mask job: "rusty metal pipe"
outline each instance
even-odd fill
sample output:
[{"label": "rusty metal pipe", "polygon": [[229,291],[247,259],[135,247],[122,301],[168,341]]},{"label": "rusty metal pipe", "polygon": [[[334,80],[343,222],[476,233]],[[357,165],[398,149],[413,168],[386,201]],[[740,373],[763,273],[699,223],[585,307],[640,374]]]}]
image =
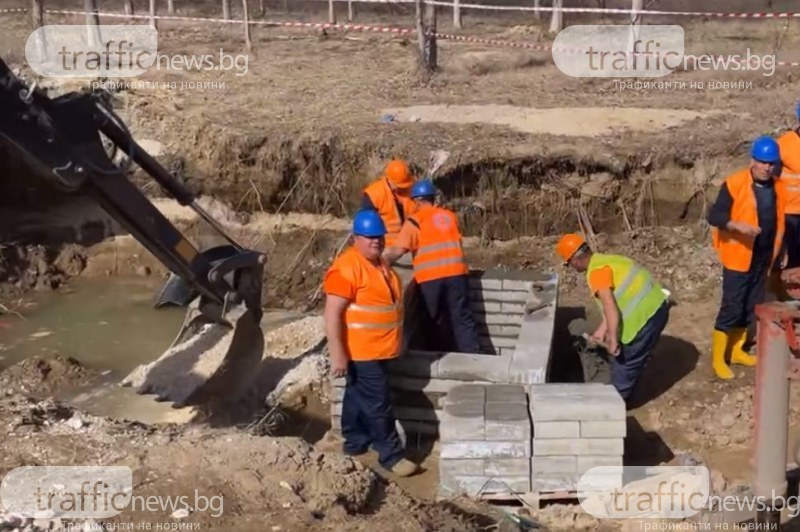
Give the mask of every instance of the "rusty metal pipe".
[{"label": "rusty metal pipe", "polygon": [[754,478],[753,483],[754,495],[768,507],[756,517],[761,522],[775,523],[775,497],[785,497],[787,490],[786,470],[788,447],[787,443],[789,412],[790,382],[790,364],[792,356],[789,343],[789,335],[794,338],[794,317],[798,310],[791,304],[772,302],[756,306],[758,326],[756,381],[754,401]]}]

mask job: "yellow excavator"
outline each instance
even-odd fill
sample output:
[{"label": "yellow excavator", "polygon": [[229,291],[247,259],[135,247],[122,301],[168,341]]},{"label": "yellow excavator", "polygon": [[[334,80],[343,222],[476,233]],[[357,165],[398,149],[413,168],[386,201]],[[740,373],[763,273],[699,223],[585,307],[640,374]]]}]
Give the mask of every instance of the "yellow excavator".
[{"label": "yellow excavator", "polygon": [[[153,362],[136,368],[121,382],[143,394],[154,394],[158,401],[169,401],[176,407],[198,405],[222,397],[229,398],[237,390],[245,390],[263,356],[264,340],[260,325],[262,314],[261,301],[266,255],[241,247],[196,201],[192,193],[134,141],[125,124],[99,94],[75,92],[52,98],[35,85],[30,87],[0,59],[0,143],[8,153],[24,162],[29,170],[64,192],[88,194],[172,272],[172,278],[159,298],[159,306],[172,303],[189,306],[184,324],[169,349]],[[194,210],[229,243],[202,252],[189,242],[128,178],[130,168],[113,163],[119,150],[160,185],[164,193]]]}]

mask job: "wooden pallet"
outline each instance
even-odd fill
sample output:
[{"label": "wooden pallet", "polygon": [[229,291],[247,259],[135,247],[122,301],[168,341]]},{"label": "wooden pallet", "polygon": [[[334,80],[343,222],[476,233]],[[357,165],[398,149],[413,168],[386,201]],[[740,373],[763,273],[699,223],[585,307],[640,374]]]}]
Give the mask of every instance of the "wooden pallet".
[{"label": "wooden pallet", "polygon": [[478,499],[494,506],[522,506],[537,510],[541,509],[542,505],[554,501],[565,501],[574,504],[578,504],[578,496],[577,491],[567,490],[563,491],[528,492],[524,493],[501,493],[485,494],[478,497]]}]

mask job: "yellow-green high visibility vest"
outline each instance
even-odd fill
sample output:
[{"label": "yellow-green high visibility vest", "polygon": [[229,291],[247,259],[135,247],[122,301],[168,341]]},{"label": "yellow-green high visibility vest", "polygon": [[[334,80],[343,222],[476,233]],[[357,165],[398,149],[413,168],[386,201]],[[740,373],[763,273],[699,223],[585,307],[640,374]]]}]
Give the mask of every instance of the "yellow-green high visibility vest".
[{"label": "yellow-green high visibility vest", "polygon": [[[613,294],[618,306],[621,318],[620,331],[622,344],[627,344],[633,341],[638,333],[666,300],[667,296],[663,291],[661,286],[648,271],[628,258],[623,256],[594,253],[591,258],[587,271],[587,282],[592,272],[607,266],[611,268],[613,276]],[[602,303],[596,296],[596,300],[602,311]]]}]

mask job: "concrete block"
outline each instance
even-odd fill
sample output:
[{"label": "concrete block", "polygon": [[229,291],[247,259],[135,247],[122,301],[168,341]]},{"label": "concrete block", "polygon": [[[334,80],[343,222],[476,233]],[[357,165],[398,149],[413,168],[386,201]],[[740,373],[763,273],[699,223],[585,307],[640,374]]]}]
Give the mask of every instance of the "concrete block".
[{"label": "concrete block", "polygon": [[415,378],[399,375],[390,375],[389,380],[390,385],[393,389],[402,390],[406,390],[414,392],[439,393],[448,393],[454,388],[465,385],[465,381],[461,380]]},{"label": "concrete block", "polygon": [[532,291],[534,286],[533,281],[508,279],[503,279],[502,286],[503,290]]},{"label": "concrete block", "polygon": [[479,314],[475,316],[476,320],[487,324],[488,325],[508,325],[506,324],[518,325],[522,323],[522,316],[517,314],[505,314],[499,312],[493,313]]},{"label": "concrete block", "polygon": [[572,491],[576,491],[579,478],[577,474],[556,474],[540,475],[532,474],[531,479],[531,491],[536,492]]},{"label": "concrete block", "polygon": [[534,456],[531,460],[531,468],[533,476],[547,476],[551,474],[556,474],[573,475],[577,473],[577,456]]},{"label": "concrete block", "polygon": [[404,355],[391,361],[389,367],[389,371],[394,374],[419,377],[434,378],[438,378],[438,361],[436,358],[424,356],[416,356]]},{"label": "concrete block", "polygon": [[520,332],[520,325],[491,325],[487,327],[488,334],[492,337],[506,337],[517,338]]},{"label": "concrete block", "polygon": [[547,366],[535,367],[531,367],[527,364],[520,363],[512,358],[509,369],[509,375],[508,382],[512,383],[530,385],[530,384],[545,383],[547,374]]},{"label": "concrete block", "polygon": [[340,431],[341,429],[341,417],[339,416],[332,416],[331,419],[331,429],[335,431]]},{"label": "concrete block", "polygon": [[504,302],[501,305],[501,311],[504,313],[508,313],[523,314],[525,311],[525,307],[524,303]]},{"label": "concrete block", "polygon": [[470,384],[464,384],[462,381],[462,384],[451,389],[445,397],[445,404],[452,404],[469,402],[482,404],[486,402],[486,385]]},{"label": "concrete block", "polygon": [[534,421],[533,436],[536,439],[572,438],[578,438],[581,436],[580,431],[581,423],[577,421],[556,421],[538,422]]},{"label": "concrete block", "polygon": [[502,279],[496,279],[477,277],[472,277],[472,275],[469,279],[469,285],[471,289],[473,288],[483,290],[502,290]]},{"label": "concrete block", "polygon": [[439,429],[440,433],[440,437],[442,441],[467,441],[476,440],[481,441],[485,439],[485,424],[483,412],[484,408],[484,404],[478,403],[465,402],[463,403],[447,404],[441,414],[441,421]]},{"label": "concrete block", "polygon": [[585,439],[566,438],[562,439],[533,439],[533,451],[535,456],[592,455],[603,455],[622,456],[624,451],[622,438],[605,438]]},{"label": "concrete block", "polygon": [[577,473],[583,474],[595,467],[601,467],[612,466],[621,468],[623,465],[623,457],[621,456],[581,456],[577,457]]},{"label": "concrete block", "polygon": [[485,406],[485,438],[487,441],[504,440],[508,441],[521,440],[529,440],[531,437],[531,425],[528,416],[526,405],[522,403],[487,403]]},{"label": "concrete block", "polygon": [[627,434],[627,424],[625,419],[620,420],[608,421],[584,421],[580,422],[580,437],[585,438],[624,438]]},{"label": "concrete block", "polygon": [[498,302],[471,302],[470,306],[473,312],[480,313],[491,313],[502,312],[502,303]]},{"label": "concrete block", "polygon": [[331,389],[330,396],[330,402],[340,402],[343,400],[345,388],[335,387]]},{"label": "concrete block", "polygon": [[342,405],[341,401],[336,403],[331,403],[330,408],[331,417],[332,416],[337,416],[341,417],[342,413]]},{"label": "concrete block", "polygon": [[492,290],[484,289],[480,290],[472,289],[469,294],[470,301],[477,302],[488,302],[486,301],[498,302],[498,303],[503,301],[503,292],[500,290]]},{"label": "concrete block", "polygon": [[612,385],[597,383],[547,383],[546,386],[531,387],[529,392],[537,396],[548,395],[566,395],[581,394],[604,395],[611,395],[618,394]]},{"label": "concrete block", "polygon": [[517,343],[517,339],[513,338],[501,336],[485,336],[481,335],[479,338],[479,342],[483,345],[489,345],[495,347],[515,348]]},{"label": "concrete block", "polygon": [[558,390],[551,391],[547,389],[551,384],[533,384],[529,389],[531,414],[534,422],[549,421],[604,421],[625,420],[626,412],[624,402],[617,392],[611,387],[613,394],[606,391],[569,392]]},{"label": "concrete block", "polygon": [[[450,460],[440,460],[439,465],[440,477],[445,475],[458,476],[483,476],[485,473],[485,466],[486,460],[482,459],[452,459]],[[520,459],[526,462],[527,459]]]},{"label": "concrete block", "polygon": [[343,377],[338,377],[340,378],[335,378],[331,379],[331,383],[333,387],[345,387],[346,385],[346,379]]},{"label": "concrete block", "polygon": [[527,405],[527,398],[525,388],[520,385],[498,384],[493,384],[486,387],[485,398],[485,403],[521,403]]},{"label": "concrete block", "polygon": [[508,379],[510,359],[505,357],[454,353],[448,353],[439,360],[438,369],[438,374],[441,378],[472,381],[504,382]]},{"label": "concrete block", "polygon": [[530,491],[530,477],[526,475],[506,476],[501,477],[481,476],[458,476],[444,475],[440,480],[440,490],[447,494],[462,494],[473,497],[478,497],[484,495],[489,495],[525,493]]},{"label": "concrete block", "polygon": [[531,459],[527,458],[514,458],[510,459],[485,459],[485,476],[514,476],[523,475],[530,476]]},{"label": "concrete block", "polygon": [[512,458],[525,458],[531,456],[531,441],[525,441],[506,442],[494,441],[446,442],[441,443],[440,459],[474,459],[489,458],[493,459]]}]

